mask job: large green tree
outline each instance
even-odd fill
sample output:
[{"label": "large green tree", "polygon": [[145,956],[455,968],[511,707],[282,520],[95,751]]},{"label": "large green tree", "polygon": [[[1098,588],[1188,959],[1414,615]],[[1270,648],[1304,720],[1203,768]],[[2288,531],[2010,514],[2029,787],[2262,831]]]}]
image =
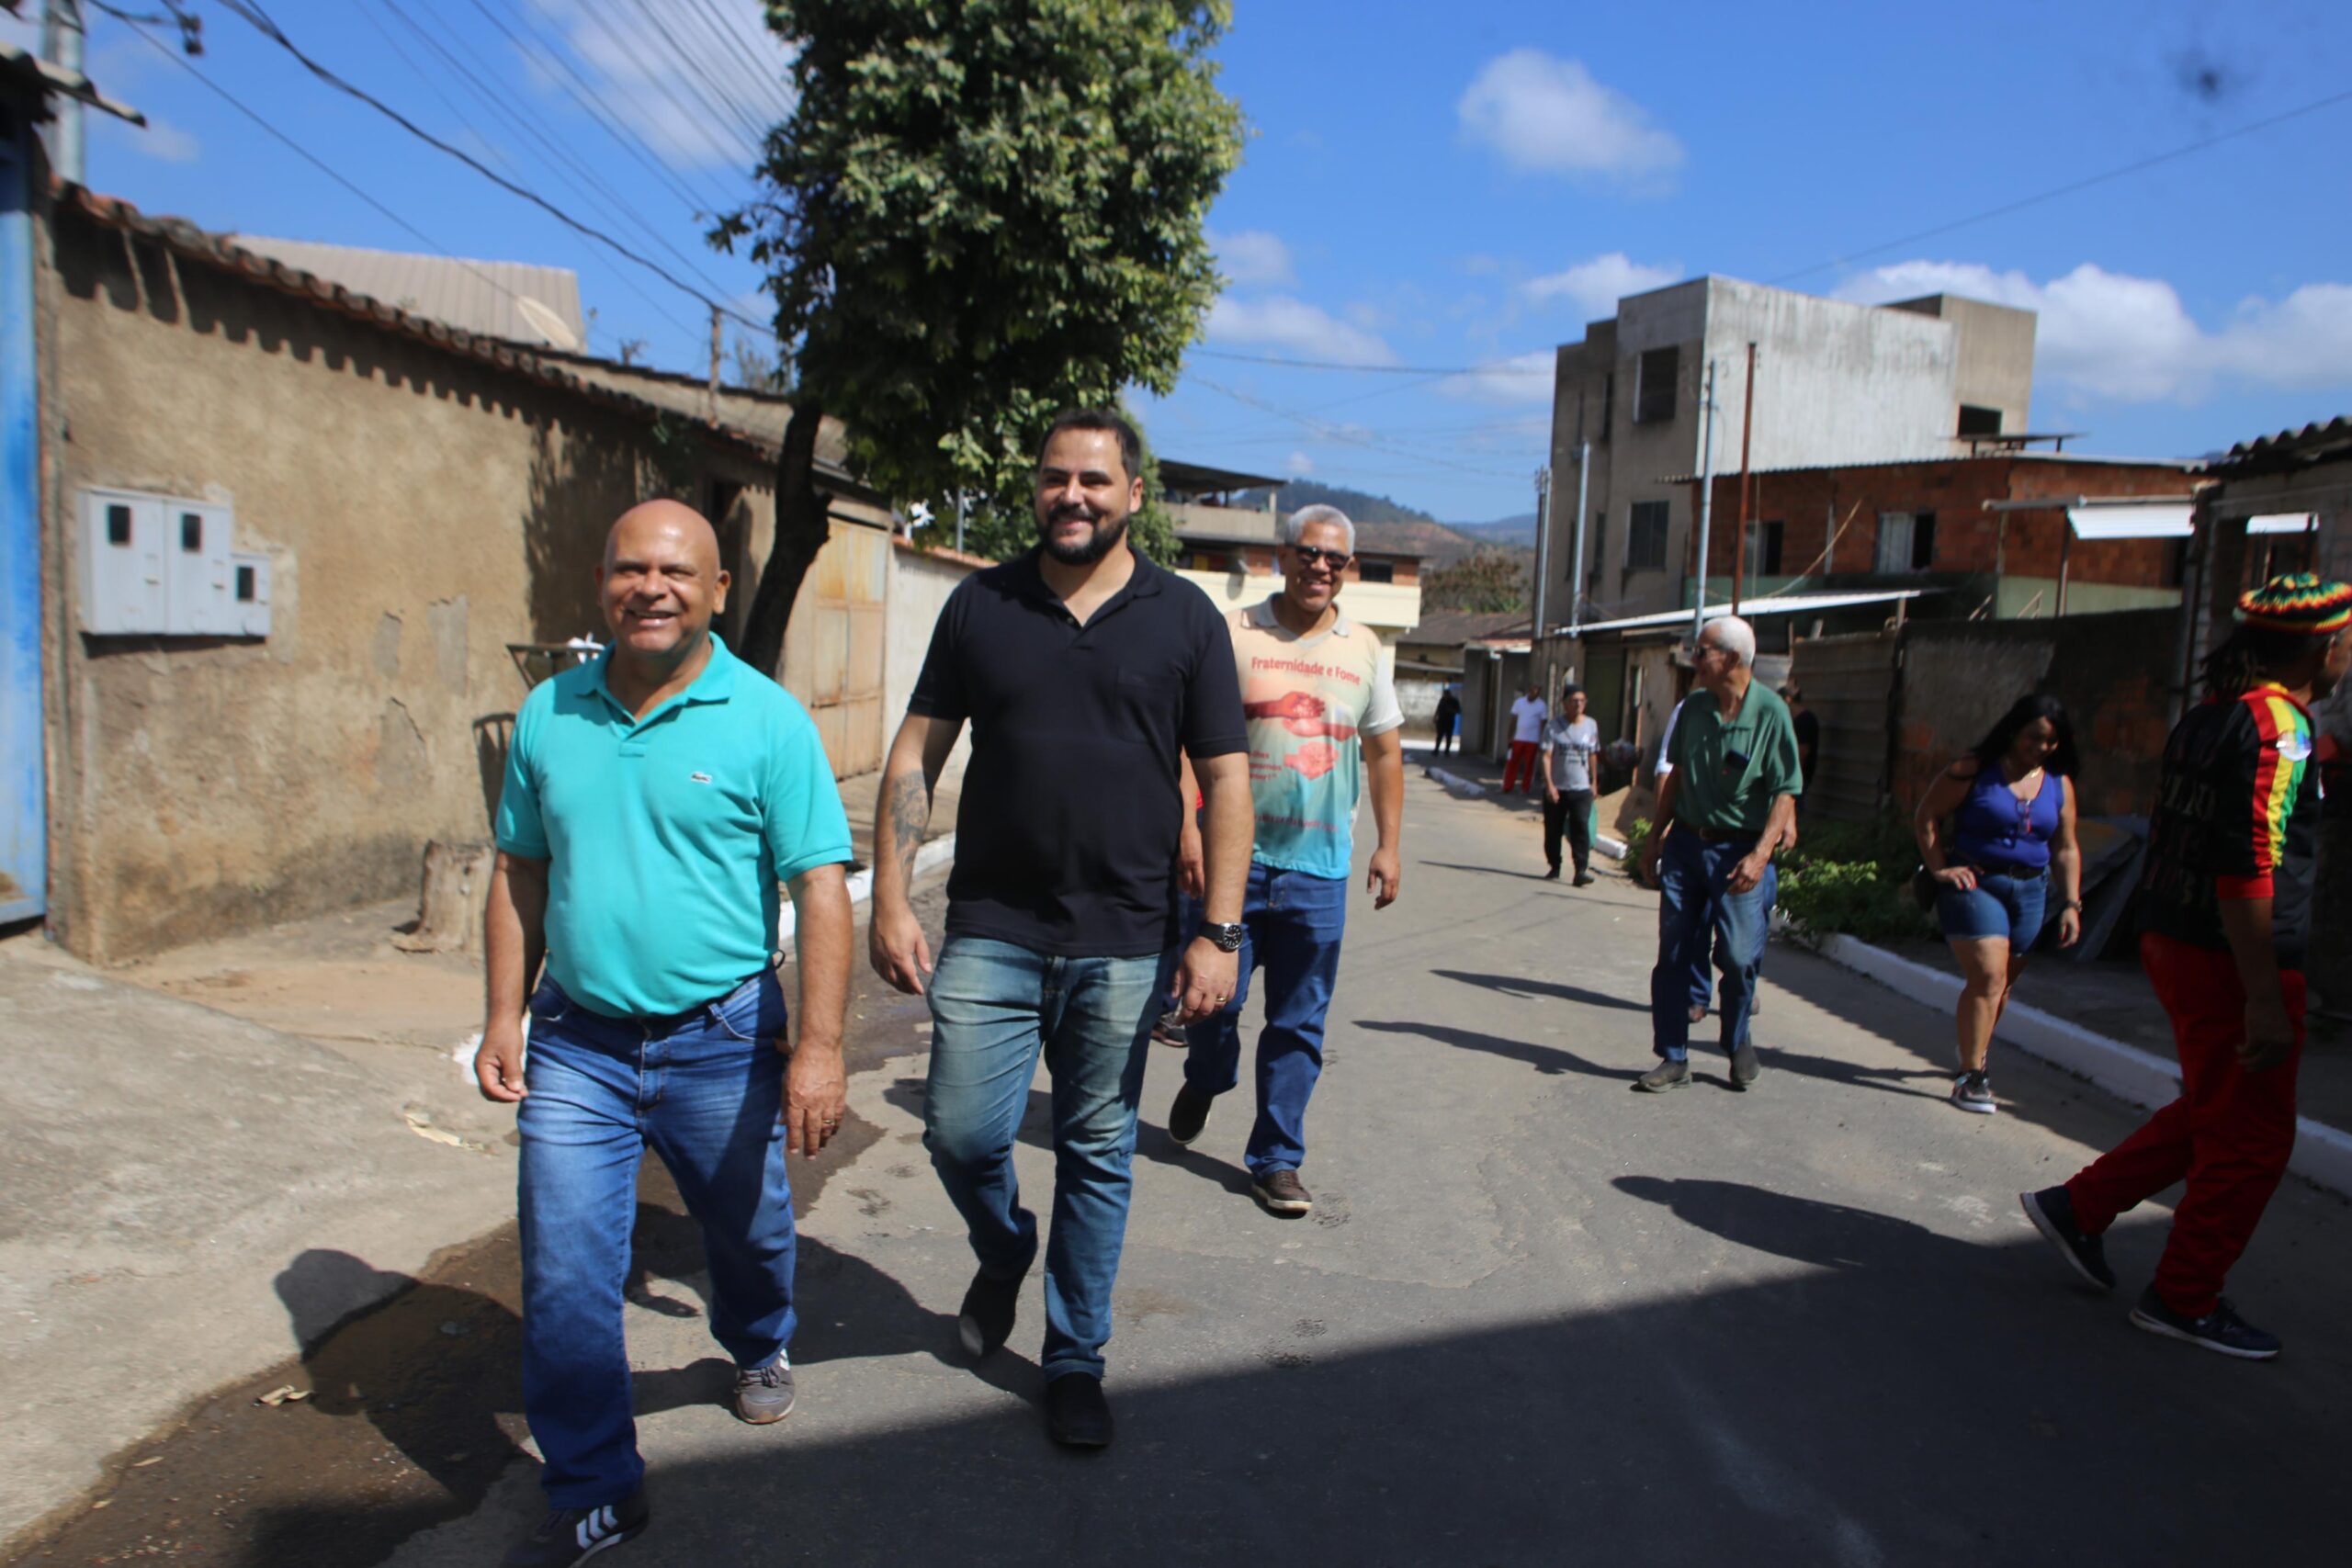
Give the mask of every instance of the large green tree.
[{"label": "large green tree", "polygon": [[776,539],[751,605],[743,652],[758,668],[775,669],[797,587],[827,536],[813,466],[820,418],[834,415],[848,430],[850,466],[899,502],[930,500],[952,522],[955,495],[977,497],[975,539],[986,547],[1023,541],[1035,437],[1062,407],[1113,404],[1132,386],[1169,392],[1219,285],[1202,228],[1207,209],[1240,155],[1239,109],[1216,88],[1210,51],[1230,20],[1227,0],[768,0],[767,23],[793,50],[794,112],[766,140],[760,201],[723,220],[717,236],[763,265],[794,378],[794,409],[778,467]]}]

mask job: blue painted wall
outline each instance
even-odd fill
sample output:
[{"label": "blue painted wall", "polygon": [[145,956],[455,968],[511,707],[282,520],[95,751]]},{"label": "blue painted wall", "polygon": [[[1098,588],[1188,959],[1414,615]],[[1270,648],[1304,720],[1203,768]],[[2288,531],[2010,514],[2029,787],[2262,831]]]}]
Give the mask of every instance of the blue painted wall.
[{"label": "blue painted wall", "polygon": [[0,922],[36,917],[45,913],[47,883],[42,703],[41,550],[30,180],[33,163],[24,103],[0,98]]}]

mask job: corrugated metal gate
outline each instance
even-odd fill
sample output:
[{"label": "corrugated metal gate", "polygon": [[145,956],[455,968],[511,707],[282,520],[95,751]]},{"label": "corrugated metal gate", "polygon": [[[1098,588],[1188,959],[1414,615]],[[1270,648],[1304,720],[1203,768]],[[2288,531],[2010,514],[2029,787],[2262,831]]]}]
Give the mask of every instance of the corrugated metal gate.
[{"label": "corrugated metal gate", "polygon": [[1900,636],[1893,630],[1798,641],[1793,653],[1792,677],[1822,728],[1815,776],[1807,782],[1806,812],[1846,821],[1874,818],[1887,795],[1897,716],[1895,711]]}]

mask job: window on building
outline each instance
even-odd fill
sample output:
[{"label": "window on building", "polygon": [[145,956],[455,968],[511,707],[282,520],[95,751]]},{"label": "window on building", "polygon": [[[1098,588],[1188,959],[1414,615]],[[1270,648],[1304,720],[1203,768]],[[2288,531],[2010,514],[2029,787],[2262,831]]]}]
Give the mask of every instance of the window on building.
[{"label": "window on building", "polygon": [[1613,370],[1605,374],[1604,378],[1601,412],[1600,423],[1599,441],[1600,445],[1609,445],[1613,419],[1614,388],[1614,375]]},{"label": "window on building", "polygon": [[1666,570],[1671,503],[1662,501],[1634,502],[1630,509],[1626,560],[1627,571],[1661,571]]},{"label": "window on building", "polygon": [[1228,572],[1243,570],[1239,558],[1230,551],[1195,550],[1190,553],[1186,565],[1189,570],[1208,572]]},{"label": "window on building", "polygon": [[1679,344],[1644,352],[1639,357],[1634,421],[1638,423],[1670,422],[1676,417],[1679,353]]},{"label": "window on building", "polygon": [[1999,410],[1973,405],[1962,404],[1959,406],[1958,434],[1962,437],[1996,435],[2002,433],[2002,417]]},{"label": "window on building", "polygon": [[1395,578],[1395,565],[1392,561],[1377,560],[1367,560],[1360,558],[1357,563],[1358,581],[1369,583],[1392,583]]},{"label": "window on building", "polygon": [[1934,562],[1936,516],[1932,512],[1909,513],[1893,512],[1880,513],[1875,561],[1876,571],[1894,574],[1927,571]]},{"label": "window on building", "polygon": [[1750,579],[1780,574],[1782,570],[1784,524],[1780,520],[1767,520],[1755,525],[1749,536],[1746,572]]}]

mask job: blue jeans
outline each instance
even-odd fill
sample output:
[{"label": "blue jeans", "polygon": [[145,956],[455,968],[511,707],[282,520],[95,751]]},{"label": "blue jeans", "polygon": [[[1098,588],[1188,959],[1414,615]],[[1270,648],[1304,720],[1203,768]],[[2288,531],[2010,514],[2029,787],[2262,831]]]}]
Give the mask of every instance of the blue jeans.
[{"label": "blue jeans", "polygon": [[2013,956],[2023,957],[2035,944],[2045,924],[2049,876],[2046,871],[2024,878],[1980,870],[1976,887],[1966,892],[1945,886],[1938,892],[1936,907],[1941,931],[1947,942],[1998,938],[2007,941]]},{"label": "blue jeans", "polygon": [[1137,1112],[1152,1023],[1168,1006],[1167,983],[1173,956],[1060,957],[995,940],[954,935],[944,943],[927,989],[935,1029],[927,1085],[924,1142],[947,1193],[965,1221],[982,1275],[1003,1281],[1024,1276],[1037,1251],[1036,1217],[1020,1204],[1012,1152],[1041,1054],[1050,1075],[1056,1180],[1045,1280],[1046,1323],[1041,1365],[1047,1380],[1074,1371],[1100,1375],[1112,1326],[1111,1303],[1129,1204]]},{"label": "blue jeans", "polygon": [[1723,1046],[1728,1055],[1747,1043],[1750,1010],[1777,890],[1777,870],[1768,864],[1758,886],[1740,895],[1725,890],[1732,869],[1757,846],[1753,836],[1709,843],[1690,829],[1677,829],[1669,834],[1660,856],[1659,956],[1651,979],[1654,1053],[1669,1061],[1686,1060],[1690,1024],[1688,1010],[1704,990],[1694,993],[1693,979],[1703,976],[1711,946],[1722,977],[1717,998]]},{"label": "blue jeans", "polygon": [[611,1019],[579,1007],[549,978],[531,997],[526,1096],[519,1108],[524,1407],[545,1461],[540,1481],[555,1508],[589,1507],[619,1501],[640,1483],[644,1467],[637,1449],[622,1312],[641,1156],[649,1143],[670,1170],[704,1239],[711,1277],[710,1328],[739,1366],[764,1365],[787,1345],[796,1325],[793,1297],[796,1235],[780,1120],[786,1007],[775,973],[766,970],[722,998],[677,1020],[649,1022]]},{"label": "blue jeans", "polygon": [[1252,863],[1249,874],[1236,988],[1227,1007],[1215,1016],[1189,1026],[1185,1077],[1192,1089],[1214,1098],[1236,1087],[1238,1077],[1241,1016],[1255,967],[1265,970],[1266,1021],[1255,1052],[1258,1111],[1244,1157],[1253,1178],[1304,1164],[1304,1116],[1320,1072],[1326,1016],[1334,988],[1344,927],[1349,881]]}]

